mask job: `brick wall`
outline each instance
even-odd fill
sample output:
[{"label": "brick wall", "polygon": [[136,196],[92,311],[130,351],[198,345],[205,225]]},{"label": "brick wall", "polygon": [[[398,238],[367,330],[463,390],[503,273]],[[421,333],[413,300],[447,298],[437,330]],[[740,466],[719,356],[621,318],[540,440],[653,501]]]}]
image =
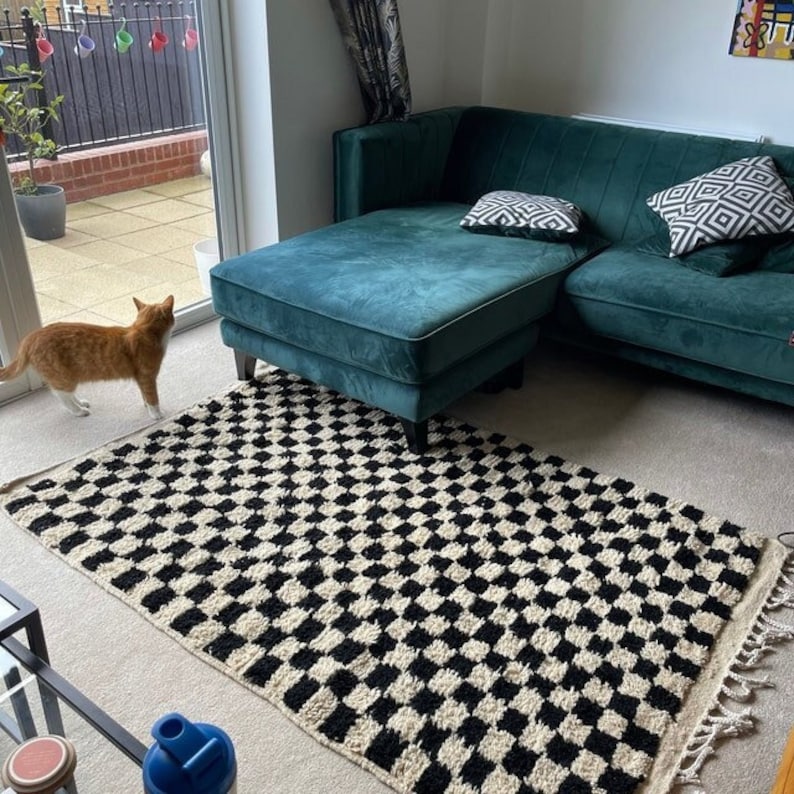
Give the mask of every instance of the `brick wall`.
[{"label": "brick wall", "polygon": [[[83,201],[94,197],[143,187],[199,174],[201,154],[208,148],[206,131],[201,130],[169,136],[60,155],[56,161],[42,161],[36,164],[36,178],[39,183],[51,183],[60,185],[65,189],[67,202]],[[17,163],[10,165],[11,175],[26,170],[26,164]]]}]

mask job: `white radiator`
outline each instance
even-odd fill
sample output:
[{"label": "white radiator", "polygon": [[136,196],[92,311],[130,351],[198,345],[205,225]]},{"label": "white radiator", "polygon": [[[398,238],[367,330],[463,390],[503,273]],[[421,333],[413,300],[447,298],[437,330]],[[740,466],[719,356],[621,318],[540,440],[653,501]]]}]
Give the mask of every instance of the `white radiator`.
[{"label": "white radiator", "polygon": [[667,125],[659,123],[588,114],[574,114],[572,118],[603,123],[617,124],[627,126],[659,130],[693,134],[713,137],[726,138],[744,141],[763,143],[765,139],[763,135],[749,135],[745,133],[738,133],[690,128],[672,125]]}]

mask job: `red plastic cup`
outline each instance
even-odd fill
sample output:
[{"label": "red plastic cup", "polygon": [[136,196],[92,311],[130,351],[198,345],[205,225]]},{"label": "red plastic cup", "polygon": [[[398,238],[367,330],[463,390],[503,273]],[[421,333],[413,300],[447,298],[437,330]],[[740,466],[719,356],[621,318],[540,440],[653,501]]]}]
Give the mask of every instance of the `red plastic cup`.
[{"label": "red plastic cup", "polygon": [[54,53],[54,46],[47,40],[42,38],[36,39],[36,44],[39,56],[39,60],[42,64]]},{"label": "red plastic cup", "polygon": [[195,50],[199,43],[198,30],[190,28],[185,31],[185,34],[183,44],[186,50],[190,51]]},{"label": "red plastic cup", "polygon": [[158,30],[153,33],[148,46],[156,53],[161,51],[169,42],[169,36],[163,32]]}]

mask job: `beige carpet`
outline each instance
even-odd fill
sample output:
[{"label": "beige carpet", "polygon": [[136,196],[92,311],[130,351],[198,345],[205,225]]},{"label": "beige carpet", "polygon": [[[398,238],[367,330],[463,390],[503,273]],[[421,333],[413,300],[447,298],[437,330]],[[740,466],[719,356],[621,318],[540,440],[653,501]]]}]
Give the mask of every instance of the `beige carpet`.
[{"label": "beige carpet", "polygon": [[[787,529],[793,499],[787,493],[794,442],[790,410],[584,360],[549,349],[528,362],[528,381],[523,390],[494,397],[474,395],[455,406],[454,413],[482,426],[494,428],[607,473],[618,473],[770,535]],[[309,739],[272,708],[173,644],[124,606],[61,563],[4,518],[0,526],[3,552],[0,575],[41,605],[54,664],[145,742],[150,723],[166,709],[177,708],[194,717],[217,722],[233,731],[241,761],[241,790],[377,792],[385,789],[368,774]],[[14,451],[0,462],[0,481],[6,481],[84,452],[146,423],[132,386],[93,386],[89,393],[96,415],[80,421],[64,415],[45,393],[0,409],[0,428],[7,449]],[[764,662],[778,689],[757,691],[753,705],[761,731],[730,746],[706,764],[703,778],[706,788],[715,791],[751,791],[768,789],[787,731],[793,702],[790,653],[778,652]],[[172,412],[226,386],[234,377],[230,354],[217,341],[217,326],[209,325],[173,339],[162,377],[163,405]]]}]

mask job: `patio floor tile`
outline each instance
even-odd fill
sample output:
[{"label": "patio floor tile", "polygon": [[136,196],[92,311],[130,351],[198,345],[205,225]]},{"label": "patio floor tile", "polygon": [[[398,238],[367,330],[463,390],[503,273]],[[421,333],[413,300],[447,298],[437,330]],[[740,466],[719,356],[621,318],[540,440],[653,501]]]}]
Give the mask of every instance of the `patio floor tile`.
[{"label": "patio floor tile", "polygon": [[181,196],[180,199],[184,201],[202,206],[206,208],[214,209],[214,196],[211,189],[206,189],[198,192],[186,194]]},{"label": "patio floor tile", "polygon": [[193,244],[189,245],[183,246],[171,250],[162,252],[160,255],[164,258],[177,263],[194,267],[195,265],[195,260],[193,250]]},{"label": "patio floor tile", "polygon": [[[188,268],[188,267],[158,256],[149,256],[142,252],[138,252],[140,257],[127,262],[122,266],[125,272],[136,273],[146,277],[153,283],[172,283],[186,280],[191,277],[195,277],[196,273],[195,266]],[[140,284],[145,287],[150,284]]]},{"label": "patio floor tile", "polygon": [[64,301],[46,294],[39,292],[37,296],[41,315],[43,319],[46,318],[46,322],[65,321],[72,321],[73,314],[81,309],[79,306]]},{"label": "patio floor tile", "polygon": [[213,211],[208,212],[204,211],[202,214],[176,221],[170,224],[171,226],[196,233],[205,238],[217,236],[217,228],[215,215]]},{"label": "patio floor tile", "polygon": [[91,260],[93,266],[100,264],[122,264],[138,258],[142,255],[139,250],[120,245],[110,240],[98,240],[76,246],[70,250],[74,253]]},{"label": "patio floor tile", "polygon": [[80,250],[81,246],[76,248],[66,249],[53,249],[49,247],[36,248],[28,252],[28,258],[36,283],[58,276],[66,276],[76,271],[96,266],[96,261],[82,254]]},{"label": "patio floor tile", "polygon": [[209,188],[211,184],[209,179],[203,175],[199,175],[154,185],[146,188],[147,191],[168,197],[174,197],[181,196]]},{"label": "patio floor tile", "polygon": [[46,241],[46,245],[56,248],[60,248],[64,249],[84,244],[88,242],[94,241],[98,238],[90,234],[73,229],[69,224],[67,224],[65,236],[57,239]]},{"label": "patio floor tile", "polygon": [[161,199],[160,201],[129,208],[126,213],[145,219],[165,223],[178,221],[204,213],[204,209],[197,205],[179,200],[173,199]]},{"label": "patio floor tile", "polygon": [[93,201],[85,201],[67,205],[67,223],[81,219],[95,216],[110,212],[109,208],[101,205]]},{"label": "patio floor tile", "polygon": [[157,221],[153,219],[147,219],[133,215],[127,212],[111,212],[88,218],[80,219],[70,223],[70,227],[76,231],[92,235],[94,238],[105,239],[127,233],[135,232],[157,226]]},{"label": "patio floor tile", "polygon": [[133,190],[112,194],[91,199],[91,202],[112,210],[125,210],[129,208],[161,200],[162,196],[152,192],[148,189],[137,189]]},{"label": "patio floor tile", "polygon": [[127,317],[121,321],[100,313],[96,310],[78,309],[71,314],[62,318],[61,321],[87,323],[101,325],[128,325],[134,318],[135,314],[134,305],[130,301],[130,311]]},{"label": "patio floor tile", "polygon": [[101,265],[94,268],[80,270],[66,276],[49,279],[41,284],[37,291],[65,301],[78,307],[91,308],[119,296],[132,294],[137,288],[156,285],[159,280],[157,276],[149,276],[125,270],[121,266]]},{"label": "patio floor tile", "polygon": [[121,235],[113,238],[116,243],[151,254],[157,254],[187,245],[191,245],[198,240],[197,234],[167,226],[156,226],[149,229]]},{"label": "patio floor tile", "polygon": [[175,283],[163,282],[154,286],[137,289],[131,294],[106,301],[96,306],[92,307],[92,311],[99,313],[112,319],[113,323],[128,324],[135,318],[135,310],[132,301],[132,295],[145,302],[159,302],[165,299],[170,294],[174,295],[176,305],[188,305],[208,297],[202,291],[197,277],[194,281]]},{"label": "patio floor tile", "polygon": [[133,295],[146,302],[160,301],[173,293],[178,308],[206,299],[200,283],[193,254],[193,243],[217,235],[211,187],[208,178],[199,176],[67,205],[67,231],[65,237],[50,241],[40,241],[24,238],[43,322],[70,321],[128,325],[135,318]]}]

